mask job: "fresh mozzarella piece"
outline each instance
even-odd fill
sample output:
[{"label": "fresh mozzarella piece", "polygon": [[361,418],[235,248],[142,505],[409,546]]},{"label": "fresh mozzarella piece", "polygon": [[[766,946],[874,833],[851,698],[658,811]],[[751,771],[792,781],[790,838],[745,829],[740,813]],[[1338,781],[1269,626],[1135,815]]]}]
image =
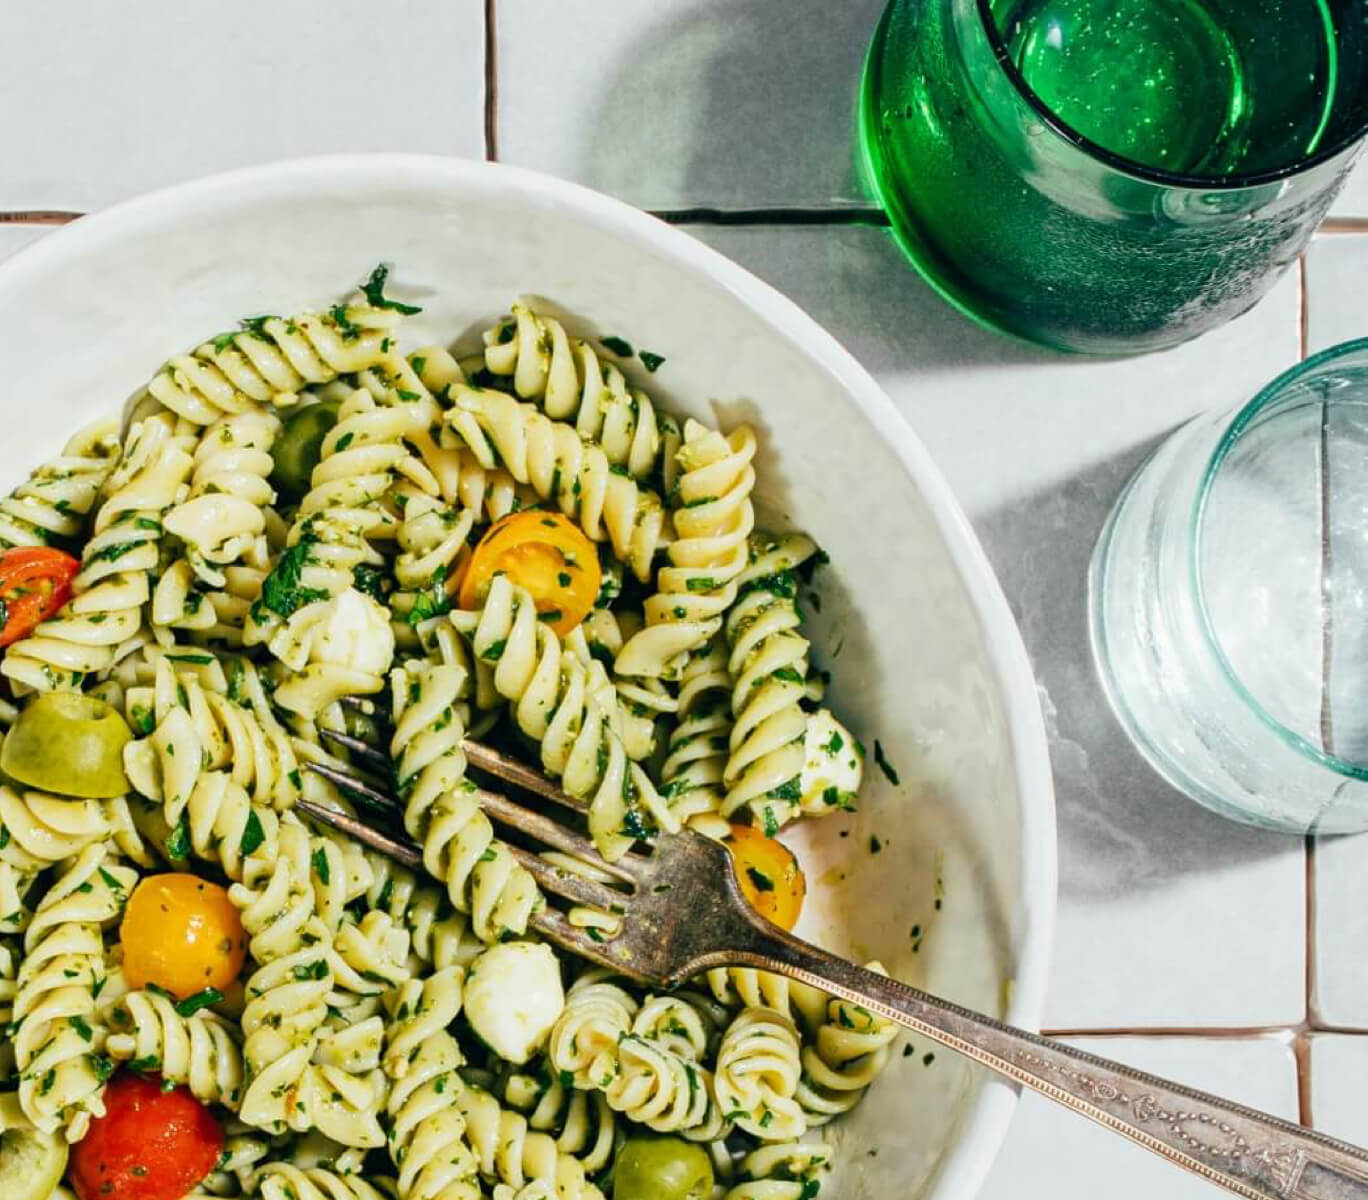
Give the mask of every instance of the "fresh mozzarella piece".
[{"label": "fresh mozzarella piece", "polygon": [[826,708],[810,714],[804,738],[805,763],[800,782],[802,808],[811,814],[835,811],[838,807],[848,807],[859,789],[863,771],[863,751],[854,737]]},{"label": "fresh mozzarella piece", "polygon": [[316,663],[338,666],[373,674],[382,674],[390,667],[395,649],[395,640],[386,609],[371,598],[353,588],[346,588],[333,598],[315,631],[310,652],[310,659]]},{"label": "fresh mozzarella piece", "polygon": [[465,983],[464,1011],[474,1032],[500,1057],[515,1064],[525,1064],[544,1044],[564,1005],[564,995],[558,963],[549,945],[527,942],[511,942],[494,946],[474,960]]}]

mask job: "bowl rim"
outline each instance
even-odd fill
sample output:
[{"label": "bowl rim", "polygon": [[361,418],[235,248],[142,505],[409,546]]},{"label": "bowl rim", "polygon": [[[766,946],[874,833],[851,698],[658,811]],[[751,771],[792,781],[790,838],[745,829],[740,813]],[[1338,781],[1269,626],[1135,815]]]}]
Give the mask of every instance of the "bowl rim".
[{"label": "bowl rim", "polygon": [[[988,659],[998,677],[1017,777],[1021,922],[1017,947],[1018,966],[1005,1009],[1008,1023],[1038,1030],[1044,1006],[1056,903],[1057,857],[1054,792],[1045,725],[1027,652],[1002,588],[969,521],[922,441],[869,372],[817,321],[773,287],[690,234],[620,200],[584,186],[523,167],[447,156],[400,153],[360,153],[294,158],[224,171],[144,193],[79,219],[22,248],[0,265],[0,305],[13,283],[60,269],[92,248],[146,230],[187,212],[270,194],[309,194],[317,183],[355,182],[359,189],[401,190],[407,183],[449,190],[504,190],[540,206],[551,203],[583,221],[723,287],[822,372],[830,376],[892,450],[921,493],[970,596]],[[1001,1147],[1020,1089],[1002,1079],[990,1079],[960,1129],[960,1138],[941,1163],[931,1197],[971,1196],[977,1192]]]}]

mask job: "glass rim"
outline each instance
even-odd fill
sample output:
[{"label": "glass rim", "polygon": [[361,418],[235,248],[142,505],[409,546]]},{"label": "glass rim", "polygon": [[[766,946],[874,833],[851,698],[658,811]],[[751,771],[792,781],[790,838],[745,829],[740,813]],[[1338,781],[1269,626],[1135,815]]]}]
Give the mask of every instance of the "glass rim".
[{"label": "glass rim", "polygon": [[1337,774],[1358,780],[1368,780],[1368,762],[1357,762],[1326,751],[1276,718],[1250,690],[1227,657],[1214,627],[1202,582],[1201,551],[1206,506],[1220,469],[1235,446],[1257,417],[1269,406],[1279,400],[1287,387],[1306,375],[1351,354],[1368,351],[1368,336],[1336,344],[1292,366],[1266,385],[1229,420],[1204,469],[1189,520],[1189,571],[1202,632],[1224,677],[1252,712],[1293,750]]},{"label": "glass rim", "polygon": [[1285,166],[1221,177],[1185,174],[1149,167],[1108,150],[1080,133],[1056,114],[1033,89],[1012,60],[991,8],[991,0],[977,0],[978,11],[996,61],[1016,90],[1058,136],[1107,166],[1147,182],[1193,190],[1232,191],[1281,181],[1306,172],[1331,160],[1352,147],[1368,133],[1368,111],[1351,131],[1331,145]]}]

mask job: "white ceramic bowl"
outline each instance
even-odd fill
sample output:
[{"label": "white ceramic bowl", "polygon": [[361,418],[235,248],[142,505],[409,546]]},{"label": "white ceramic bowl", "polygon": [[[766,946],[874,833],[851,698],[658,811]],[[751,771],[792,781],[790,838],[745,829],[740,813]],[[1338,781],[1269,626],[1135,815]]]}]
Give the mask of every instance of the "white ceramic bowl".
[{"label": "white ceramic bowl", "polygon": [[[894,974],[980,1010],[1035,1028],[1041,1011],[1054,898],[1055,829],[1047,749],[1031,671],[1008,608],[971,529],[923,447],[866,372],[808,316],[760,281],[687,235],[603,195],[519,169],[438,158],[371,156],[311,160],[234,172],[147,196],[87,218],[23,251],[0,268],[0,347],[10,416],[0,440],[0,484],[8,488],[81,423],[117,409],[165,358],[248,315],[330,304],[381,260],[395,264],[393,292],[426,305],[410,327],[424,339],[475,334],[524,292],[545,298],[591,333],[621,335],[668,358],[662,370],[639,381],[670,409],[721,421],[751,420],[761,436],[758,495],[762,518],[805,528],[830,552],[833,565],[819,576],[823,605],[810,624],[818,661],[834,670],[833,706],[870,746],[877,737],[902,778],[896,788],[871,764],[860,814],[809,823],[796,833],[812,887],[802,930],[841,952],[882,960]],[[828,1131],[841,1154],[826,1193],[843,1199],[972,1195],[993,1159],[1016,1099],[1012,1090],[944,1051],[925,1067],[922,1044],[895,1060],[853,1117]]]}]

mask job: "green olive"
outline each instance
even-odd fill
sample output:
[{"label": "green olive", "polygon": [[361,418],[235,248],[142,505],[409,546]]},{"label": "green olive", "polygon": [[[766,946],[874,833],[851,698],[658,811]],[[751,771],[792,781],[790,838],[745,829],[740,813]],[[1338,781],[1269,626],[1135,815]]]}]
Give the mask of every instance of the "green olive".
[{"label": "green olive", "polygon": [[626,1141],[616,1156],[612,1200],[710,1200],[714,1185],[714,1173],[708,1154],[702,1146],[671,1137],[655,1137],[637,1136]]},{"label": "green olive", "polygon": [[58,794],[83,798],[110,798],[123,795],[130,789],[123,767],[123,749],[133,736],[123,717],[107,702],[82,693],[56,692],[37,695],[20,714],[0,746],[0,770],[19,784]]},{"label": "green olive", "polygon": [[337,424],[338,402],[323,401],[297,409],[284,421],[270,451],[275,465],[269,480],[285,500],[300,500],[309,490],[313,471],[320,460],[322,443],[327,434]]},{"label": "green olive", "polygon": [[52,1195],[66,1168],[68,1156],[68,1145],[58,1136],[43,1134],[27,1126],[17,1113],[17,1104],[11,1102],[0,1109],[13,1111],[0,1111],[0,1193],[7,1200],[45,1200]]}]

